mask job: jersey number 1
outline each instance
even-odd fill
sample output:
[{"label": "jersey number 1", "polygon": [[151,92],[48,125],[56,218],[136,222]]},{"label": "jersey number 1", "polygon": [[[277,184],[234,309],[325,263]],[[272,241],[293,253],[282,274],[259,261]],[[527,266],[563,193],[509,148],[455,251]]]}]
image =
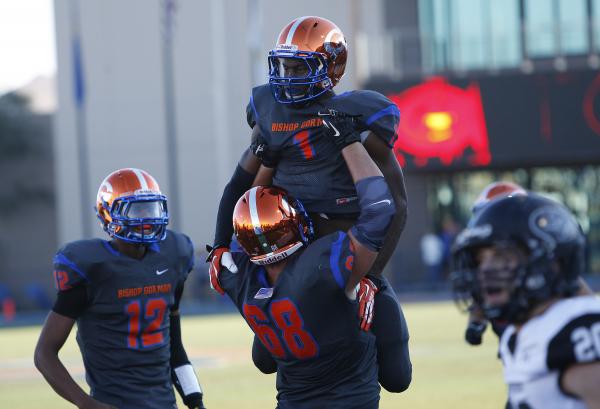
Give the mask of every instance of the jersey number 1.
[{"label": "jersey number 1", "polygon": [[295,145],[299,147],[302,152],[304,159],[309,160],[313,159],[315,155],[314,149],[310,142],[310,135],[307,129],[296,134],[295,133],[293,140]]},{"label": "jersey number 1", "polygon": [[[303,327],[303,320],[294,303],[288,299],[274,301],[270,304],[269,313],[272,320],[281,332],[283,339],[288,350],[298,359],[306,359],[314,357],[318,354],[318,347],[313,337]],[[253,331],[273,356],[280,358],[284,358],[286,354],[280,339],[273,328],[269,325],[270,321],[259,307],[254,305],[244,304],[243,309],[244,315],[246,319]]]},{"label": "jersey number 1", "polygon": [[140,299],[134,300],[127,304],[125,308],[126,313],[129,317],[127,344],[129,348],[135,349],[140,347],[139,336],[141,328],[141,321],[143,317],[147,324],[143,330],[141,336],[141,347],[145,348],[163,343],[164,339],[162,331],[160,327],[163,321],[167,306],[167,302],[162,298],[149,299],[145,304],[145,311],[142,317],[142,303]]}]

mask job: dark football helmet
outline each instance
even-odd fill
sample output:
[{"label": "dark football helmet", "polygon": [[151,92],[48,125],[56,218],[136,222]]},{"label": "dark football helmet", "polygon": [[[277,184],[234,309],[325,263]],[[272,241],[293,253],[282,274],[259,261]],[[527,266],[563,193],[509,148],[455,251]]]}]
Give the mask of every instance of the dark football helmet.
[{"label": "dark football helmet", "polygon": [[488,184],[483,190],[475,201],[472,208],[473,213],[479,210],[492,200],[507,196],[522,195],[526,195],[527,191],[522,187],[512,182],[504,181],[499,181]]},{"label": "dark football helmet", "polygon": [[167,206],[167,198],[161,193],[158,183],[149,173],[141,169],[125,168],[113,172],[106,177],[101,184],[97,194],[96,207],[96,213],[103,229],[112,237],[118,238],[124,241],[134,243],[156,243],[166,238],[166,227],[169,221]]},{"label": "dark football helmet", "polygon": [[314,237],[312,222],[300,202],[289,195],[284,189],[267,186],[258,186],[247,191],[238,201],[234,209],[233,220],[234,232],[239,243],[253,263],[261,265],[270,264],[280,261],[289,256],[311,241]]},{"label": "dark football helmet", "polygon": [[324,18],[313,16],[303,16],[295,19],[286,25],[279,34],[275,47],[269,54],[268,58],[269,66],[269,80],[274,97],[279,103],[295,103],[307,101],[316,98],[334,87],[344,74],[347,58],[347,46],[345,38],[340,29],[332,22]]},{"label": "dark football helmet", "polygon": [[[574,294],[578,288],[577,281],[584,268],[584,253],[585,239],[579,225],[572,214],[563,206],[556,202],[532,193],[525,195],[518,195],[495,199],[474,214],[467,226],[458,236],[453,247],[452,254],[454,268],[452,279],[455,296],[459,304],[469,306],[473,303],[480,305],[488,319],[498,319],[513,322],[523,322],[534,307],[553,297],[566,297]],[[480,271],[478,255],[481,250],[490,247],[508,249],[523,254],[522,262],[508,272]],[[501,305],[486,305],[483,291],[491,291],[482,284],[485,280],[495,280],[496,285],[503,280],[504,288],[510,291],[510,299]]]}]

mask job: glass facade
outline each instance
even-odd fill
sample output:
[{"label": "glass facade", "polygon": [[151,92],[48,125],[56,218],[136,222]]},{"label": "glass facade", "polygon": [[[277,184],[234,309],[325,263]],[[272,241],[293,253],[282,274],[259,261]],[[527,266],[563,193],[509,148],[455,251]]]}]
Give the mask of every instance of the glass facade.
[{"label": "glass facade", "polygon": [[[461,71],[470,70],[516,68],[521,66],[524,58],[531,59],[579,55],[587,55],[591,49],[589,32],[593,34],[595,51],[600,50],[600,0],[592,0],[590,12],[586,0],[419,0],[419,21],[422,39],[423,57],[423,70],[430,72],[452,70]],[[592,30],[587,30],[590,20],[593,24]],[[521,34],[521,24],[524,28],[524,38]]]},{"label": "glass facade", "polygon": [[473,203],[485,186],[497,180],[511,181],[565,204],[574,214],[587,236],[587,272],[596,275],[600,275],[600,166],[587,166],[578,168],[549,167],[525,169],[517,169],[509,171],[493,171],[461,172],[450,175],[432,175],[429,180],[428,197],[428,205],[429,211],[436,215],[434,223],[437,227],[446,219],[451,218],[463,227],[470,217]]},{"label": "glass facade", "polygon": [[586,0],[558,0],[558,23],[560,30],[560,44],[562,53],[568,55],[575,54],[573,55],[586,54],[589,49],[589,39],[587,31],[588,23],[588,17],[586,7]]},{"label": "glass facade", "polygon": [[600,0],[591,0],[591,9],[592,7],[591,14],[592,30],[593,52],[600,52]]}]

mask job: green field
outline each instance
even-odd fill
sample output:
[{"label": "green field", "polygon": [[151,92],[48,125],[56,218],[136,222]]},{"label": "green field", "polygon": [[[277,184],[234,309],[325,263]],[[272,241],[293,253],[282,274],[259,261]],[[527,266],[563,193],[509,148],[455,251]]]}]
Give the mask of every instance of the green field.
[{"label": "green field", "polygon": [[[435,409],[440,408],[481,409],[503,407],[505,388],[502,382],[500,362],[496,358],[497,341],[491,332],[486,333],[483,346],[471,348],[462,341],[465,319],[451,303],[414,303],[405,305],[404,309],[411,333],[410,347],[413,365],[413,382],[408,391],[399,395],[382,392],[381,408]],[[239,315],[220,315],[216,316],[186,317],[183,321],[184,343],[200,377],[206,395],[205,402],[208,409],[275,408],[275,376],[262,374],[253,367],[251,360],[251,332]],[[56,395],[33,366],[32,354],[40,327],[28,327],[0,330],[0,408],[21,409],[43,408],[48,409],[74,407]],[[82,362],[73,335],[62,350],[61,358],[79,381],[84,382]]]}]

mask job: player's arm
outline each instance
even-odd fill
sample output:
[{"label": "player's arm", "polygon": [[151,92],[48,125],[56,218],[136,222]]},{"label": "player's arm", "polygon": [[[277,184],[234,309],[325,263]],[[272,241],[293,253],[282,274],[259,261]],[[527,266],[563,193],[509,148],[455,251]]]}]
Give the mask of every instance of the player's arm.
[{"label": "player's arm", "polygon": [[576,396],[585,402],[588,408],[593,409],[600,409],[600,388],[598,388],[598,381],[600,378],[600,362],[593,362],[593,363],[573,365],[564,372],[562,378],[562,389]]},{"label": "player's arm", "polygon": [[171,375],[173,384],[187,407],[191,409],[204,409],[203,400],[203,392],[193,367],[190,362],[182,342],[181,325],[181,321],[178,307],[184,289],[184,285],[182,282],[177,288],[175,292],[175,304],[170,313],[170,355]]},{"label": "player's arm", "polygon": [[251,187],[259,168],[261,164],[261,160],[253,153],[260,136],[258,126],[254,126],[252,134],[252,139],[251,146],[244,151],[230,180],[225,187],[219,203],[213,246],[207,246],[209,253],[207,260],[209,263],[209,274],[211,287],[223,296],[224,292],[219,283],[219,275],[223,266],[235,272],[237,268],[232,262],[229,248],[233,231],[232,218],[234,209],[238,199]]},{"label": "player's arm", "polygon": [[261,165],[256,176],[252,185],[252,187],[259,186],[268,186],[272,184],[272,180],[275,172],[275,168],[271,168],[263,165]]},{"label": "player's arm", "polygon": [[[224,190],[219,205],[214,241],[215,247],[228,247],[233,233],[233,227],[231,221],[235,205],[242,194],[251,187],[255,177],[261,164],[260,160],[253,152],[251,147],[248,147],[243,153],[233,174],[230,180]],[[258,126],[254,126],[252,136],[252,144],[256,141],[259,136]]]},{"label": "player's arm", "polygon": [[114,409],[113,406],[100,403],[91,397],[75,382],[59,358],[58,354],[68,337],[73,327],[76,318],[83,309],[85,304],[85,289],[80,286],[69,290],[59,293],[53,309],[48,315],[42,328],[34,353],[34,362],[36,367],[42,374],[51,387],[62,397],[80,408]]},{"label": "player's arm", "polygon": [[395,213],[395,203],[388,186],[381,172],[360,142],[360,136],[354,128],[353,119],[347,115],[330,112],[329,114],[321,115],[326,132],[340,149],[356,188],[360,212],[359,216],[355,224],[348,232],[353,253],[354,253],[351,272],[346,284],[345,290],[349,298],[354,298],[357,285],[371,268],[382,245],[385,236]]},{"label": "player's arm", "polygon": [[359,216],[355,224],[349,231],[349,236],[354,249],[354,260],[351,274],[346,286],[347,295],[353,292],[356,286],[371,268],[383,243],[384,238],[395,214],[395,207],[394,200],[387,184],[380,170],[370,157],[361,143],[355,142],[341,150],[356,187],[360,211]]},{"label": "player's arm", "polygon": [[393,152],[382,138],[377,137],[373,132],[370,132],[365,141],[364,146],[371,157],[382,173],[392,194],[395,203],[396,213],[391,223],[380,251],[370,271],[371,274],[377,275],[381,274],[393,253],[406,223],[407,215],[407,195],[402,170]]}]

